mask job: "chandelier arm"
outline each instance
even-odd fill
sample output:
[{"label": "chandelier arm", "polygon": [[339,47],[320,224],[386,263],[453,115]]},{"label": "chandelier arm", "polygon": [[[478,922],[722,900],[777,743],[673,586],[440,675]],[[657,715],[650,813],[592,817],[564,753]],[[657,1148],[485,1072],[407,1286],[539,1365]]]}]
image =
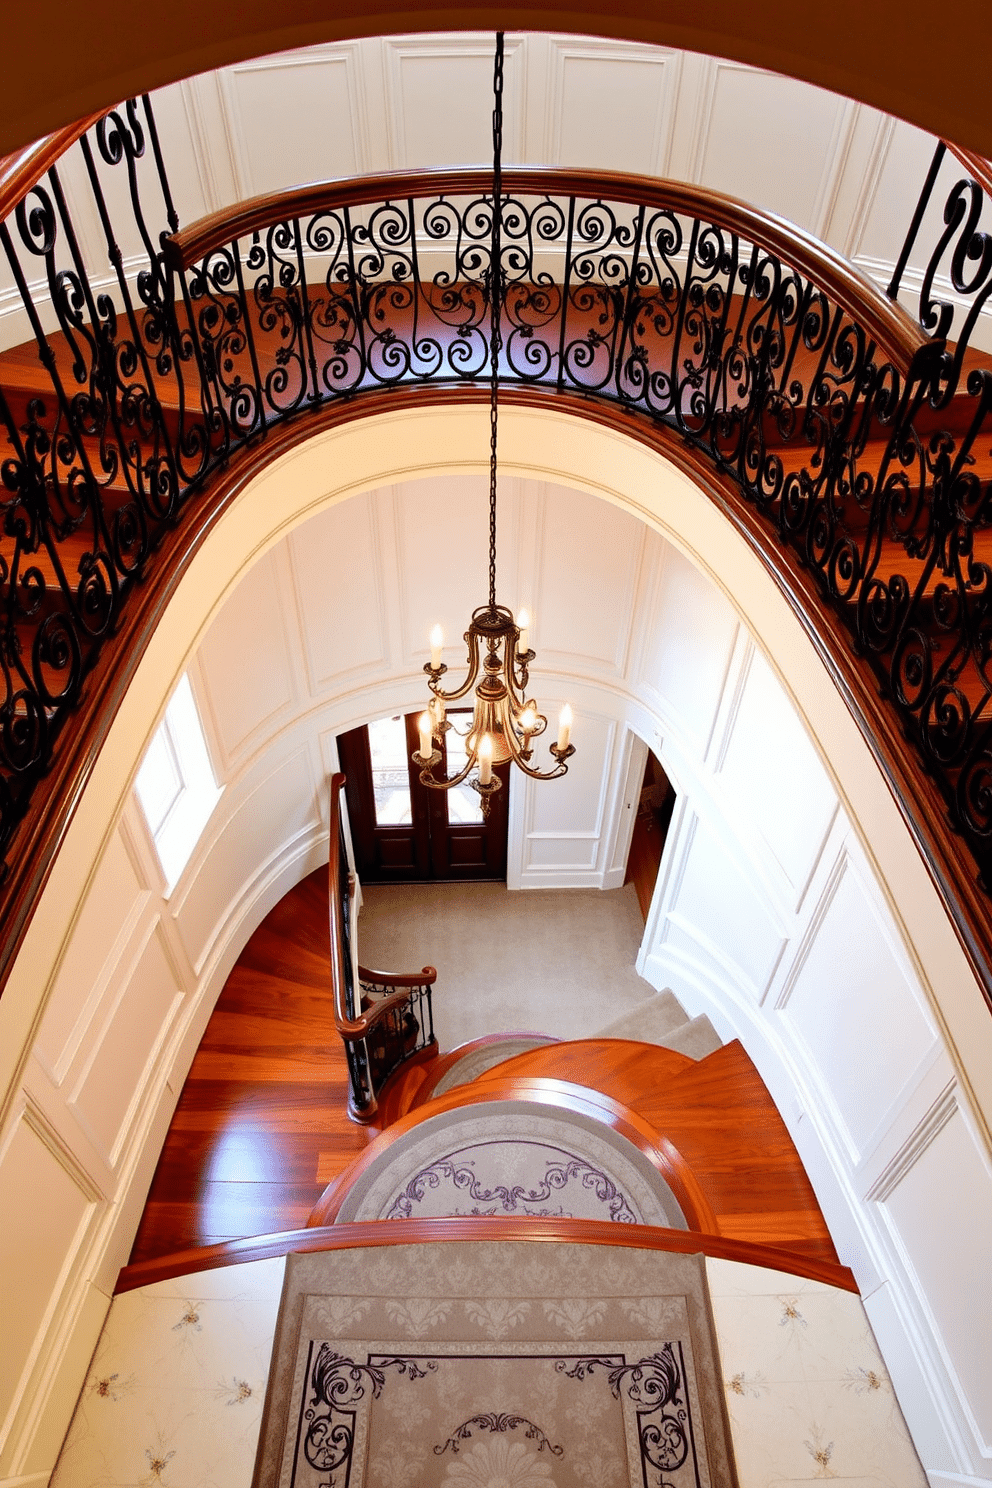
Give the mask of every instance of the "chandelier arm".
[{"label": "chandelier arm", "polygon": [[427,765],[420,773],[420,780],[425,786],[435,789],[451,789],[462,783],[477,762],[477,753],[472,752],[463,771],[456,776],[437,779],[433,776],[433,765]]},{"label": "chandelier arm", "polygon": [[478,677],[478,668],[474,669],[461,687],[454,691],[446,692],[430,683],[430,690],[432,694],[447,703],[458,700],[467,694]]},{"label": "chandelier arm", "polygon": [[540,781],[546,781],[559,778],[567,773],[567,767],[561,759],[553,770],[543,772],[528,765],[516,751],[510,746],[513,763],[531,778]]},{"label": "chandelier arm", "polygon": [[547,717],[538,712],[535,699],[527,699],[519,711],[520,713],[529,709],[533,711],[535,719],[535,726],[526,731],[529,739],[537,738],[544,734],[547,728]]},{"label": "chandelier arm", "polygon": [[468,647],[467,665],[469,670],[466,679],[460,688],[447,693],[437,685],[445,668],[436,671],[428,666],[424,669],[428,671],[430,691],[446,703],[457,700],[465,695],[475,683],[479,675],[480,665],[479,636],[476,632],[469,630],[464,637]]},{"label": "chandelier arm", "polygon": [[520,631],[516,631],[507,641],[505,672],[508,680],[513,684],[511,690],[522,697],[525,693],[529,680],[529,662],[535,659],[536,653],[531,649],[518,653],[517,646]]},{"label": "chandelier arm", "polygon": [[[552,746],[551,752],[556,756],[557,764],[552,770],[544,772],[528,764],[520,747],[515,730],[512,726],[504,731],[504,736],[511,759],[524,773],[536,780],[549,780],[559,778],[567,772],[567,766],[563,761],[575,751],[571,745],[558,756],[557,746]],[[544,729],[532,731],[530,737],[540,734]],[[546,728],[546,719],[543,724]],[[528,747],[527,754],[531,753]]]}]

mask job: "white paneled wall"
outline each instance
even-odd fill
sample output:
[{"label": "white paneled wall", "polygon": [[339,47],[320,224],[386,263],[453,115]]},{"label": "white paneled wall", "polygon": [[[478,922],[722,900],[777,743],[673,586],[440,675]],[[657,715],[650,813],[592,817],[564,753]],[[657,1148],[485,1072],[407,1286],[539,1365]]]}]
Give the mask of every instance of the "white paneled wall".
[{"label": "white paneled wall", "polygon": [[[794,79],[690,52],[579,37],[529,34],[507,37],[504,163],[598,168],[671,177],[729,193],[780,215],[828,241],[883,285],[889,283],[935,144],[925,133],[863,105]],[[490,111],[492,34],[486,33],[367,38],[254,59],[159,90],[153,101],[177,209],[183,225],[241,199],[312,180],[398,169],[485,163],[491,158]],[[105,242],[79,159],[71,158],[62,174],[85,260],[98,282],[111,283]],[[912,311],[929,251],[937,241],[944,196],[957,168],[949,163],[907,269],[904,300]],[[5,260],[0,265],[0,346],[26,341],[31,334]],[[127,230],[125,174],[101,169],[125,258],[136,272],[142,249],[136,232]],[[25,270],[45,298],[44,278],[35,260]],[[975,333],[981,344],[992,341],[990,312]]]},{"label": "white paneled wall", "polygon": [[[929,999],[816,751],[767,664],[747,641],[737,647],[725,678],[712,662],[727,646],[712,647],[710,695],[697,691],[682,739],[676,711],[661,751],[681,789],[640,957],[640,970],[658,987],[671,987],[691,1013],[707,1012],[725,1036],[740,1036],[775,1096],[805,1160],[843,1258],[854,1267],[933,1482],[980,1482],[990,1478],[992,1296],[987,1279],[987,1238],[992,1217],[992,1165],[964,1101]],[[718,720],[709,748],[698,746],[713,715]],[[688,631],[684,663],[689,668],[696,643]],[[962,1474],[942,1479],[937,1468]]]},{"label": "white paneled wall", "polygon": [[[510,788],[510,887],[620,884],[648,745],[660,755],[680,794],[641,949],[641,972],[746,1044],[794,1133],[844,1257],[855,1268],[913,1433],[936,1483],[992,1480],[992,1376],[987,1368],[992,1330],[986,1263],[992,1212],[992,1175],[986,1143],[943,1039],[935,1003],[847,816],[833,776],[729,600],[677,549],[633,515],[586,492],[507,476],[500,501],[500,599],[533,610],[534,694],[551,715],[566,698],[575,706],[577,752],[563,781],[537,786],[516,775]],[[0,1314],[5,1320],[0,1413],[0,1482],[44,1484],[118,1267],[126,1257],[168,1118],[212,1005],[246,936],[288,887],[326,858],[326,783],[339,731],[422,701],[428,627],[438,619],[447,631],[446,663],[460,667],[466,612],[485,597],[485,476],[437,475],[352,496],[295,527],[243,573],[202,636],[188,668],[222,797],[173,893],[167,897],[145,820],[132,798],[107,840],[63,952],[0,1147],[0,1210],[19,1222],[0,1226]]]}]

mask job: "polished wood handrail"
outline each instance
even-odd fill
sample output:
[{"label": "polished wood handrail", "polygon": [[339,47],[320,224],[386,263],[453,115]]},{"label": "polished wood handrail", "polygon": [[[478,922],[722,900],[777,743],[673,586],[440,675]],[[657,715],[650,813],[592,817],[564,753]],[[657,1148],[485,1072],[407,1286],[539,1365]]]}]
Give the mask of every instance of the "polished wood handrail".
[{"label": "polished wood handrail", "polygon": [[437,978],[437,970],[432,965],[425,966],[419,973],[401,974],[367,968],[359,964],[357,968],[359,979],[364,982],[408,988],[434,985]]},{"label": "polished wood handrail", "polygon": [[340,876],[341,856],[338,848],[341,830],[340,798],[345,781],[344,773],[338,772],[331,776],[330,788],[328,883],[328,900],[330,939],[330,964],[335,1024],[339,1035],[347,1041],[357,1040],[365,1036],[370,1025],[366,1017],[352,1018],[348,1012],[347,999],[347,978],[343,950],[345,931],[342,889]]},{"label": "polished wood handrail", "polygon": [[[895,712],[885,704],[873,675],[855,655],[839,614],[823,604],[814,576],[777,537],[729,478],[674,431],[632,411],[596,401],[575,392],[508,384],[500,393],[503,403],[569,414],[602,425],[657,452],[686,474],[712,501],[752,549],[776,583],[827,670],[891,788],[892,795],[940,895],[987,1002],[992,1009],[992,907],[962,835],[948,824],[945,804],[933,776],[923,772]],[[485,402],[488,394],[484,386],[425,386],[392,388],[326,404],[307,417],[273,426],[263,441],[243,446],[215,475],[208,490],[191,508],[184,523],[167,532],[159,550],[159,561],[133,595],[121,623],[118,645],[100,651],[63,748],[56,752],[46,791],[36,793],[19,832],[19,848],[2,889],[4,935],[0,941],[0,988],[6,980],[113,720],[160,620],[203,543],[240,496],[265,468],[319,433],[380,413]]]},{"label": "polished wood handrail", "polygon": [[6,217],[71,146],[104,117],[104,110],[85,116],[18,151],[0,158],[0,221]]},{"label": "polished wood handrail", "polygon": [[[868,332],[902,374],[928,338],[904,309],[890,300],[875,283],[828,245],[787,220],[730,196],[685,182],[616,172],[538,167],[520,167],[503,171],[503,190],[506,195],[576,197],[667,209],[722,226],[795,267]],[[255,197],[200,219],[164,242],[167,261],[174,270],[187,270],[227,244],[278,223],[342,208],[410,198],[486,195],[492,188],[492,171],[476,168],[386,172],[362,178],[340,178]]]},{"label": "polished wood handrail", "polygon": [[946,139],[942,141],[946,148],[970,174],[992,201],[992,163],[976,152]]},{"label": "polished wood handrail", "polygon": [[[715,1213],[696,1177],[676,1146],[629,1107],[595,1089],[571,1081],[532,1076],[486,1083],[484,1103],[524,1101],[535,1102],[595,1119],[627,1139],[651,1162],[669,1185],[691,1231],[717,1234],[719,1227]],[[480,1103],[480,1092],[472,1085],[458,1087],[413,1110],[389,1126],[331,1183],[313,1209],[307,1227],[322,1227],[334,1221],[350,1188],[395,1142],[431,1117]]]},{"label": "polished wood handrail", "polygon": [[361,1222],[318,1228],[298,1229],[177,1252],[123,1268],[118,1277],[115,1296],[154,1283],[206,1270],[291,1255],[342,1249],[371,1248],[430,1243],[469,1243],[515,1241],[560,1244],[587,1244],[706,1256],[780,1271],[858,1294],[858,1285],[850,1268],[757,1243],[729,1239],[715,1234],[640,1225],[622,1225],[609,1222],[541,1217],[499,1217],[495,1216]]},{"label": "polished wood handrail", "polygon": [[[330,930],[330,960],[335,1022],[338,1033],[345,1041],[355,1042],[365,1037],[381,1023],[390,1012],[407,1004],[409,1000],[409,990],[402,990],[379,999],[365,1012],[354,1018],[349,1015],[347,1005],[347,980],[343,954],[344,931],[340,873],[340,855],[337,849],[341,827],[340,799],[346,776],[340,772],[333,774],[330,783],[330,848],[328,864],[328,891]],[[361,978],[407,989],[434,984],[437,974],[436,969],[428,966],[419,974],[395,974],[390,972],[368,971],[359,965],[358,973]]]}]

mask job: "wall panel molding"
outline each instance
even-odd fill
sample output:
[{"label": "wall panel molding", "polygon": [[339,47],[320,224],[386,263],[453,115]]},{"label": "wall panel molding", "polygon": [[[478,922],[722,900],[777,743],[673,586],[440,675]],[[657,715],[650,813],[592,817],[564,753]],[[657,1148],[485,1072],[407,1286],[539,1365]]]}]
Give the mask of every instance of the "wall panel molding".
[{"label": "wall panel molding", "polygon": [[909,1134],[898,1151],[865,1195],[869,1201],[883,1204],[906,1175],[958,1111],[957,1090],[956,1081],[951,1081],[942,1092],[921,1121]]}]

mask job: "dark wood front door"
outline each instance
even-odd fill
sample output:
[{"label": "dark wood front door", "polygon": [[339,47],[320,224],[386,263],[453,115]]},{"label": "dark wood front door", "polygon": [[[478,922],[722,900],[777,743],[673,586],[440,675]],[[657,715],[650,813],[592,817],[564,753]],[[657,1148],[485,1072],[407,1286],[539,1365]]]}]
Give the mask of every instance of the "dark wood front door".
[{"label": "dark wood front door", "polygon": [[[420,783],[418,770],[409,757],[419,745],[416,714],[385,719],[338,736],[339,761],[346,778],[345,792],[358,874],[364,882],[406,882],[420,880],[506,879],[509,765],[496,768],[504,787],[493,796],[488,822],[481,818],[478,794],[467,785],[452,791],[431,790]],[[452,771],[456,773],[460,741],[455,732],[466,733],[471,714],[449,713],[453,728],[447,735]],[[436,770],[437,775],[448,773],[445,760]]]}]

